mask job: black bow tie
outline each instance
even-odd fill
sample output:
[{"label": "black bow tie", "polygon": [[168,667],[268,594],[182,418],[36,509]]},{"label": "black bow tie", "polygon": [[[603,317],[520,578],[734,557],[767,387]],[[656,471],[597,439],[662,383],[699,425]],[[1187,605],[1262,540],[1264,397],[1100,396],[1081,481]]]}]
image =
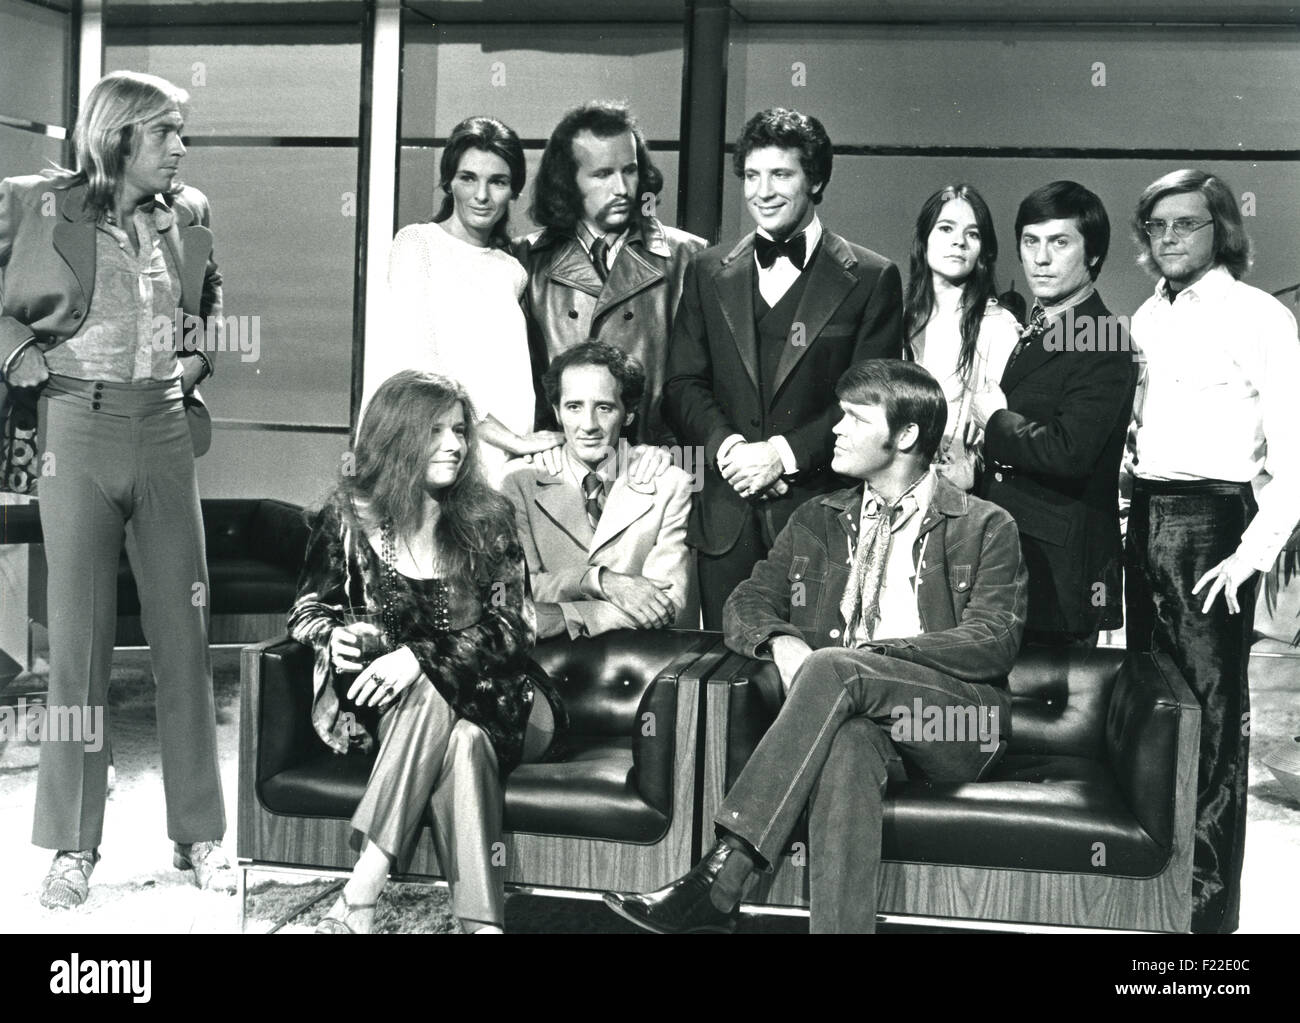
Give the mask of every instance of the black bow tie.
[{"label": "black bow tie", "polygon": [[755,251],[760,267],[766,270],[772,266],[779,255],[785,255],[797,269],[803,270],[806,253],[806,234],[801,231],[798,235],[780,242],[767,238],[760,234],[755,235]]}]

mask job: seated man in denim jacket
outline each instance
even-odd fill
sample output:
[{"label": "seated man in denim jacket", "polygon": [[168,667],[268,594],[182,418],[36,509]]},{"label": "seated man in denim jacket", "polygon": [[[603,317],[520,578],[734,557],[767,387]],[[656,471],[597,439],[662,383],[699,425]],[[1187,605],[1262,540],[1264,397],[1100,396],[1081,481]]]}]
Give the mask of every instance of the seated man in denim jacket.
[{"label": "seated man in denim jacket", "polygon": [[660,933],[732,930],[745,884],[754,869],[772,869],[805,806],[809,807],[810,925],[813,933],[874,931],[885,785],[892,773],[955,782],[984,778],[1007,746],[1011,703],[1005,680],[1019,649],[1026,614],[1027,577],[1015,523],[1005,510],[957,490],[929,468],[947,419],[940,385],[919,364],[870,359],[848,369],[835,388],[844,417],[835,425],[834,470],[866,484],[811,499],[798,508],[766,557],[726,601],[724,621],[727,645],[739,653],[774,660],[786,691],[786,702],[713,819],[719,839],[706,857],[681,879],[650,895],[608,894],[606,904],[635,924]]}]

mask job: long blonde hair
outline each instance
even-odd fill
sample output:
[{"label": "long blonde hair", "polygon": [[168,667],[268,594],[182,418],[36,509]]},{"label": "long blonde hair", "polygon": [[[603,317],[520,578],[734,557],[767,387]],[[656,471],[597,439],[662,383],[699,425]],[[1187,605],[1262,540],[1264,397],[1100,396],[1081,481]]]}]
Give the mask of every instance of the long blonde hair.
[{"label": "long blonde hair", "polygon": [[[129,71],[114,71],[101,78],[92,89],[78,117],[73,134],[77,165],[75,179],[88,185],[87,205],[100,211],[108,211],[115,200],[128,158],[141,137],[145,123],[171,110],[180,110],[189,100],[189,93],[164,79],[153,75]],[[177,178],[171,191],[178,192],[183,187]]]}]

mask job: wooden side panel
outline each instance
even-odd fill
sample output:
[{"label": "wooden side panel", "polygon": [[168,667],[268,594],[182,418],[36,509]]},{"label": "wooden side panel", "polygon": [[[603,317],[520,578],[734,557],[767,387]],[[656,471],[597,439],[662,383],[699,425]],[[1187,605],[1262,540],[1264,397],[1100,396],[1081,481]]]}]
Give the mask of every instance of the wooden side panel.
[{"label": "wooden side panel", "polygon": [[[885,861],[882,866],[879,888],[879,911],[885,913],[1089,927],[1187,932],[1190,924],[1191,849],[1200,711],[1176,672],[1164,674],[1181,705],[1174,849],[1165,871],[1150,879]],[[729,661],[706,688],[703,826],[707,839],[724,793],[727,714],[732,684],[726,677],[727,669],[741,667]],[[807,849],[793,855],[784,855],[773,874],[756,878],[745,898],[748,906],[809,907]]]},{"label": "wooden side panel", "polygon": [[[596,890],[646,890],[658,887],[688,870],[692,864],[695,836],[696,755],[702,678],[706,680],[726,654],[715,636],[703,634],[665,670],[678,673],[678,708],[675,737],[676,756],[672,821],[668,831],[658,843],[644,845],[522,833],[504,834],[506,881],[536,886]],[[350,845],[352,831],[349,821],[276,815],[267,812],[255,798],[254,769],[257,754],[256,711],[260,690],[259,667],[262,644],[243,651],[242,672],[238,857],[259,863],[350,869],[358,857]],[[441,877],[428,829],[422,831],[410,866],[409,877]]]}]

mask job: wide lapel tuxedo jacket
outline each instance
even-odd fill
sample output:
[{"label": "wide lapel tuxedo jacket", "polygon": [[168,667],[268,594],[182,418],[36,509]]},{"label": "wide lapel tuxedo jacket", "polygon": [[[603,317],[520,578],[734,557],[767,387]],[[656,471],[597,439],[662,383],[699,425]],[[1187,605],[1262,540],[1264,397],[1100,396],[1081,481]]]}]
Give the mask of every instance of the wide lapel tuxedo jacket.
[{"label": "wide lapel tuxedo jacket", "polygon": [[595,635],[612,629],[637,627],[635,621],[611,602],[589,598],[580,588],[588,569],[598,565],[617,572],[641,575],[670,582],[669,597],[677,612],[675,623],[678,627],[694,628],[698,613],[691,559],[685,539],[692,494],[690,475],[676,467],[669,467],[662,475],[642,485],[620,475],[610,489],[594,536],[586,518],[584,496],[566,472],[556,476],[521,462],[508,473],[501,489],[516,507],[519,532],[530,574],[534,601],[560,603],[571,635]]},{"label": "wide lapel tuxedo jacket", "polygon": [[703,490],[692,512],[689,543],[710,556],[725,553],[734,545],[751,504],[736,494],[717,471],[717,448],[726,437],[739,433],[752,442],[780,434],[789,442],[799,468],[785,496],[751,505],[768,515],[774,536],[800,503],[841,483],[830,471],[834,425],[841,415],[833,387],[848,366],[868,358],[899,358],[902,351],[902,293],[899,269],[885,258],[826,230],[804,273],[807,277],[790,333],[770,381],[761,378],[753,295],[756,285],[753,233],[732,248],[712,247],[694,257],[689,265],[670,343],[663,414],[680,442],[703,453]]},{"label": "wide lapel tuxedo jacket", "polygon": [[1080,634],[1122,625],[1122,552],[1118,513],[1118,478],[1137,377],[1134,353],[1123,324],[1110,315],[1099,294],[1095,293],[1065,314],[1055,329],[1027,349],[1005,370],[1000,384],[1009,406],[989,417],[984,440],[985,468],[979,484],[980,495],[1004,507],[1016,520],[1030,573],[1029,629]]}]

